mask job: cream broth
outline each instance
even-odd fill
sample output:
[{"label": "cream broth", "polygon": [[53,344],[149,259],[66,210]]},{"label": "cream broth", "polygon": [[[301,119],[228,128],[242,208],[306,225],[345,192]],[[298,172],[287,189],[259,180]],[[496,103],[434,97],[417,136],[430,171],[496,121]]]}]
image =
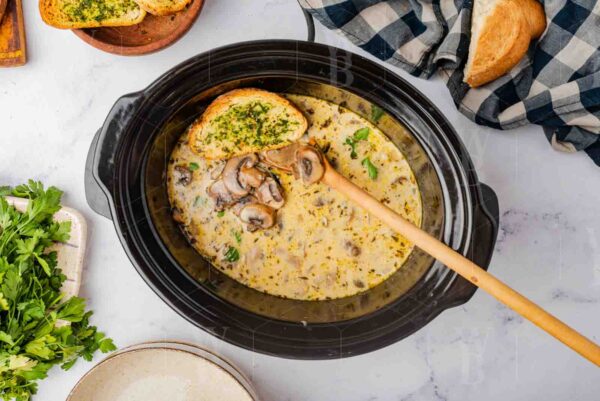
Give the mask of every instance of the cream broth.
[{"label": "cream broth", "polygon": [[[187,136],[184,134],[172,153],[167,175],[169,198],[174,211],[174,218],[179,222],[196,250],[211,261],[214,266],[236,280],[259,291],[282,297],[303,300],[320,300],[346,297],[366,290],[382,282],[402,266],[413,249],[412,244],[339,194],[320,183],[306,187],[290,175],[271,169],[284,188],[285,204],[277,213],[277,224],[273,228],[251,232],[247,231],[231,210],[218,213],[207,193],[207,189],[223,166],[223,161],[206,160],[194,154],[187,145]],[[400,151],[374,126],[356,114],[344,108],[313,97],[297,95],[286,95],[306,116],[309,122],[308,137],[315,140],[338,171],[414,224],[420,227],[422,210],[419,189],[408,163]],[[357,135],[357,131],[364,132],[367,127],[369,136]],[[348,142],[353,143],[355,159],[351,157],[352,146]]]}]

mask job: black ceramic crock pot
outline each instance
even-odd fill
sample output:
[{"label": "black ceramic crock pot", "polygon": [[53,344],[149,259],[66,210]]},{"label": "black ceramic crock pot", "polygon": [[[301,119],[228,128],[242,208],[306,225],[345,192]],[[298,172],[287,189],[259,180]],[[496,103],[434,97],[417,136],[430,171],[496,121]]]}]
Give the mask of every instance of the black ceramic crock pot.
[{"label": "black ceramic crock pot", "polygon": [[361,294],[336,300],[320,301],[299,301],[280,298],[262,293],[239,284],[210,265],[190,246],[172,218],[165,185],[165,172],[171,150],[179,137],[210,101],[220,94],[237,87],[258,87],[273,91],[311,95],[343,105],[376,124],[406,156],[412,166],[422,194],[423,208],[423,228],[483,267],[488,267],[496,239],[498,219],[497,197],[490,188],[479,182],[467,152],[448,122],[429,100],[401,78],[375,63],[347,51],[308,42],[272,40],[234,44],[199,55],[175,67],[144,90],[123,97],[117,101],[94,140],[89,152],[86,173],[86,196],[93,210],[113,220],[123,246],[140,275],[163,300],[190,322],[228,342],[259,352],[288,358],[319,359],[353,356],[389,345],[420,329],[445,309],[464,303],[475,293],[475,287],[419,250],[413,252],[403,267],[383,283]]}]

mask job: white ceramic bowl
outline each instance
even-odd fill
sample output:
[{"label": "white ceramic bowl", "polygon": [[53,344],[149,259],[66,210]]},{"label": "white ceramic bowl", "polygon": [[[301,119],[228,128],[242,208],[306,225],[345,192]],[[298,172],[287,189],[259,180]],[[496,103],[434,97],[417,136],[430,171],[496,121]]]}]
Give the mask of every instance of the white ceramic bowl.
[{"label": "white ceramic bowl", "polygon": [[131,346],[111,355],[92,368],[76,385],[66,401],[222,401],[258,401],[256,394],[252,388],[248,379],[227,361],[207,350],[191,344],[170,342],[152,342]]}]

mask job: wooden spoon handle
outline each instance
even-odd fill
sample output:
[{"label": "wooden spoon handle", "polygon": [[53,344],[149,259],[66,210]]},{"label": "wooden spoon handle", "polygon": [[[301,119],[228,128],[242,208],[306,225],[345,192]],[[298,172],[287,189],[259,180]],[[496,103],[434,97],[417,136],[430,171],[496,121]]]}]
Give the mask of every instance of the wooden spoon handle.
[{"label": "wooden spoon handle", "polygon": [[358,205],[381,220],[418,247],[457,273],[527,319],[595,364],[600,366],[600,347],[525,297],[517,292],[471,261],[440,241],[409,222],[334,170],[331,166],[327,165],[322,182],[346,196]]}]

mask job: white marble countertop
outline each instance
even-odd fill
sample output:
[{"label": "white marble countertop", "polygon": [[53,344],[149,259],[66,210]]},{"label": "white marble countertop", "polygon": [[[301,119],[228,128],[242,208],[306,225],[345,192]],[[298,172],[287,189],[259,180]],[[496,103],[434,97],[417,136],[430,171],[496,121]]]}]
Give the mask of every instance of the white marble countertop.
[{"label": "white marble countertop", "polygon": [[[124,253],[111,222],[89,210],[84,197],[84,162],[91,139],[115,100],[121,95],[143,88],[166,70],[196,54],[218,46],[245,40],[271,38],[305,38],[306,30],[303,17],[295,0],[208,0],[200,18],[187,36],[170,48],[148,57],[128,58],[105,54],[88,46],[71,33],[52,29],[42,23],[34,1],[24,2],[30,58],[25,68],[0,70],[0,184],[18,184],[31,177],[66,190],[65,204],[80,210],[89,221],[90,239],[82,293],[95,313],[92,321],[122,346],[154,339],[182,339],[202,344],[228,357],[250,376],[260,395],[267,401],[388,400],[599,400],[600,371],[546,334],[500,305],[480,290],[466,305],[448,310],[413,336],[379,351],[347,359],[327,361],[295,361],[264,356],[232,346],[197,329],[165,305],[138,276]],[[490,271],[598,343],[600,338],[600,170],[583,154],[566,155],[551,150],[539,127],[528,127],[505,133],[474,125],[456,111],[446,89],[439,80],[421,81],[391,67],[434,100],[461,135],[474,160],[481,180],[494,188],[499,197],[501,212],[500,233]],[[63,401],[73,385],[93,365],[82,361],[67,373],[55,368],[41,385],[36,400]],[[364,54],[361,50],[317,24],[317,41]]]}]

